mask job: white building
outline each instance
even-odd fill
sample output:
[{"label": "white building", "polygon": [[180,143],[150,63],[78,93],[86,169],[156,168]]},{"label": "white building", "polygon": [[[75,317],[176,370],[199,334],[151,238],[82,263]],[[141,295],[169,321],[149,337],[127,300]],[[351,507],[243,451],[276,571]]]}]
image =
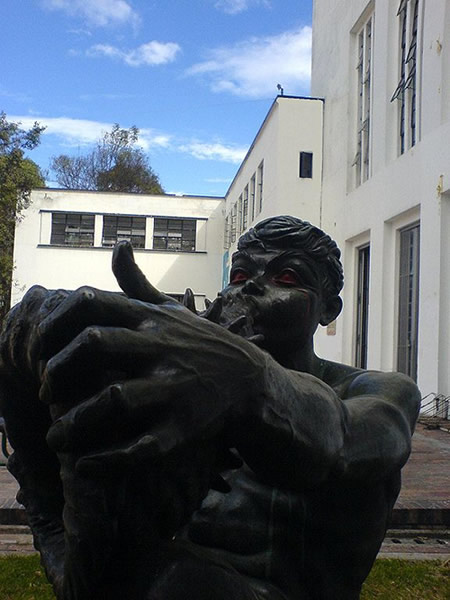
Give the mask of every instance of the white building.
[{"label": "white building", "polygon": [[227,279],[231,256],[236,248],[238,237],[249,227],[265,218],[282,214],[292,214],[315,223],[319,223],[321,211],[322,124],[323,118],[323,101],[319,99],[290,96],[278,96],[271,105],[268,113],[235,176],[226,194],[226,205],[224,275],[224,283]]},{"label": "white building", "polygon": [[74,289],[85,284],[112,291],[119,289],[111,270],[112,247],[117,240],[128,239],[132,241],[136,261],[152,283],[160,290],[178,297],[183,295],[187,286],[195,291],[197,308],[204,308],[203,297],[214,298],[221,285],[221,259],[223,251],[223,198],[207,197],[93,192],[75,190],[41,189],[32,191],[30,207],[26,210],[22,221],[17,225],[14,255],[15,266],[12,303],[18,302],[29,287],[36,283],[51,289],[59,288]]},{"label": "white building", "polygon": [[[190,285],[199,297],[213,297],[227,280],[231,257],[240,234],[257,221],[278,214],[292,214],[322,227],[336,240],[342,251],[346,278],[343,315],[316,335],[316,348],[321,356],[359,366],[384,370],[401,370],[416,378],[423,395],[435,393],[450,397],[450,143],[450,8],[450,0],[314,0],[313,31],[312,98],[277,96],[224,198],[210,198],[116,194],[59,190],[34,190],[32,203],[17,231],[15,254],[17,288],[12,292],[15,303],[32,283],[72,289],[85,283],[106,289],[118,289],[110,271],[111,245],[116,239],[133,237],[138,263],[156,286],[178,296]],[[70,240],[90,237],[88,247],[74,246]]]},{"label": "white building", "polygon": [[401,370],[416,378],[423,395],[433,392],[450,396],[450,119],[450,0],[316,0],[314,4],[313,39],[312,93],[325,99],[321,227],[335,238],[343,251],[346,279],[343,316],[338,319],[336,336],[328,341],[332,357],[349,363],[385,370]]}]

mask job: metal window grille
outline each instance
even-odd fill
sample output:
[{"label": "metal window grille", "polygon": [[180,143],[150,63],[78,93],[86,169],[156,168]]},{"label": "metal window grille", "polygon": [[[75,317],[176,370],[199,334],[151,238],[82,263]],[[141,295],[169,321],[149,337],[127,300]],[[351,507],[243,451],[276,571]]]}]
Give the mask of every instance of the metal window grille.
[{"label": "metal window grille", "polygon": [[231,216],[232,215],[228,214],[225,220],[224,235],[224,249],[226,250],[230,248],[231,242],[231,228],[230,226]]},{"label": "metal window grille", "polygon": [[404,373],[417,380],[418,327],[419,301],[419,273],[420,225],[416,224],[400,231],[399,291],[398,324],[397,365],[397,370]]},{"label": "metal window grille", "polygon": [[264,166],[264,162],[261,162],[258,168],[258,199],[257,204],[258,210],[257,214],[258,214],[262,211],[263,203],[263,186]]},{"label": "metal window grille", "polygon": [[243,200],[242,193],[239,197],[238,201],[238,205],[237,226],[237,232],[238,236],[242,233],[243,227]]},{"label": "metal window grille", "polygon": [[52,221],[51,238],[50,243],[53,245],[62,245],[78,247],[89,247],[94,245],[94,227],[95,219],[94,215],[78,213],[52,213]]},{"label": "metal window grille", "polygon": [[246,230],[248,226],[248,212],[249,188],[247,184],[244,189],[243,197],[242,218],[242,231]]},{"label": "metal window grille", "polygon": [[370,172],[370,145],[371,125],[370,121],[371,117],[371,79],[372,57],[372,16],[364,25],[358,34],[358,49],[357,76],[358,87],[357,110],[357,129],[356,152],[352,165],[356,169],[355,181],[357,187],[369,178]]},{"label": "metal window grille", "polygon": [[236,224],[237,218],[237,209],[236,204],[232,207],[231,214],[231,243],[233,243],[236,241],[237,233],[237,222]]},{"label": "metal window grille", "polygon": [[397,14],[399,18],[400,62],[400,79],[390,101],[399,100],[398,113],[398,125],[399,151],[402,155],[407,149],[415,145],[417,140],[417,56],[418,34],[419,0],[401,0]]},{"label": "metal window grille", "polygon": [[104,215],[103,220],[103,225],[102,246],[113,247],[117,242],[125,240],[129,241],[134,248],[145,248],[145,243],[146,217],[115,215]]},{"label": "metal window grille", "polygon": [[361,368],[367,368],[368,331],[369,290],[370,256],[370,246],[368,245],[358,249],[358,267],[357,290],[356,321],[355,350],[355,366]]},{"label": "metal window grille", "polygon": [[154,218],[153,249],[160,250],[165,250],[179,252],[186,252],[195,251],[196,235],[196,219],[158,218]]},{"label": "metal window grille", "polygon": [[255,217],[255,213],[256,185],[256,174],[254,174],[251,179],[250,182],[250,220],[252,223]]}]

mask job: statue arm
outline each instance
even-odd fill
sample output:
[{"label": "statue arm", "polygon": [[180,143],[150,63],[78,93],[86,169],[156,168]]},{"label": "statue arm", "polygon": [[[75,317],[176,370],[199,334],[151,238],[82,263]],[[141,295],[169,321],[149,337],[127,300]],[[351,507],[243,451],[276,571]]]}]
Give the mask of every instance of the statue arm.
[{"label": "statue arm", "polygon": [[411,449],[411,440],[420,407],[421,398],[418,388],[410,378],[400,373],[385,373],[369,371],[363,371],[353,377],[343,396],[343,400],[348,416],[348,425],[349,433],[340,464],[340,472],[343,477],[354,479],[374,480],[402,467],[408,459]]},{"label": "statue arm", "polygon": [[25,507],[28,521],[33,534],[35,547],[40,551],[42,563],[57,594],[61,598],[64,561],[64,537],[62,514],[64,501],[59,474],[60,466],[56,456],[47,446],[46,435],[51,424],[49,410],[39,399],[39,362],[37,358],[36,328],[43,313],[47,313],[59,301],[65,296],[65,292],[50,292],[37,285],[29,291],[22,302],[11,310],[6,319],[0,339],[0,402],[13,452],[8,461],[8,468],[19,482],[20,488],[17,498]]},{"label": "statue arm", "polygon": [[[243,457],[253,469],[274,484],[300,490],[319,484],[329,476],[368,481],[377,480],[402,467],[410,454],[411,438],[420,405],[420,394],[412,379],[398,373],[356,372],[349,377],[342,398],[329,386],[312,375],[285,370],[277,364],[269,363],[265,375],[265,380],[260,392],[261,401],[254,402],[247,426],[243,425],[238,446]],[[242,414],[238,421],[245,424]]]}]

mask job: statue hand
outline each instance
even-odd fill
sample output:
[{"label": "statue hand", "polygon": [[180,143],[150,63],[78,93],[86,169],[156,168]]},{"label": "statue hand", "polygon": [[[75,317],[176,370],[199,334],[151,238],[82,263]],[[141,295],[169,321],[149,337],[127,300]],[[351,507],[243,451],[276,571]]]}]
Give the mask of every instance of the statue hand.
[{"label": "statue hand", "polygon": [[[146,431],[157,440],[156,454],[168,452],[174,446],[208,432],[212,428],[222,426],[232,408],[241,405],[252,395],[265,363],[266,355],[251,344],[217,325],[195,315],[175,301],[164,301],[160,304],[150,304],[90,288],[82,288],[66,298],[40,326],[43,354],[50,357],[43,375],[40,396],[44,402],[56,406],[65,432],[53,440],[54,447],[72,446],[82,442],[87,448],[105,434],[102,423],[108,418],[126,421],[129,436],[138,431]],[[72,406],[81,403],[78,418],[83,414],[83,425],[78,425],[68,417],[61,416]]]}]

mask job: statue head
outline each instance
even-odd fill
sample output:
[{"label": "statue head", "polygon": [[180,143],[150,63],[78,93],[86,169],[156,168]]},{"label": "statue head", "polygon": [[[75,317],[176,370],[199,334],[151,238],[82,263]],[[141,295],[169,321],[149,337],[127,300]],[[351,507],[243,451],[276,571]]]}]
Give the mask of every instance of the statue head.
[{"label": "statue head", "polygon": [[341,253],[335,241],[327,234],[317,227],[296,217],[283,215],[269,218],[258,223],[241,236],[238,242],[238,250],[233,259],[239,252],[257,248],[266,251],[272,250],[285,251],[300,251],[312,259],[320,273],[323,292],[330,296],[337,296],[342,289],[344,280],[342,264],[340,260]]},{"label": "statue head", "polygon": [[339,293],[343,285],[343,271],[340,259],[340,252],[335,242],[321,230],[307,222],[291,216],[279,216],[264,220],[253,227],[239,239],[237,252],[233,254],[229,285],[221,292],[222,306],[221,323],[225,326],[241,322],[244,315],[248,331],[263,335],[264,348],[278,358],[283,351],[290,352],[294,348],[301,350],[312,345],[313,335],[319,324],[326,325],[336,318],[343,306]]}]

